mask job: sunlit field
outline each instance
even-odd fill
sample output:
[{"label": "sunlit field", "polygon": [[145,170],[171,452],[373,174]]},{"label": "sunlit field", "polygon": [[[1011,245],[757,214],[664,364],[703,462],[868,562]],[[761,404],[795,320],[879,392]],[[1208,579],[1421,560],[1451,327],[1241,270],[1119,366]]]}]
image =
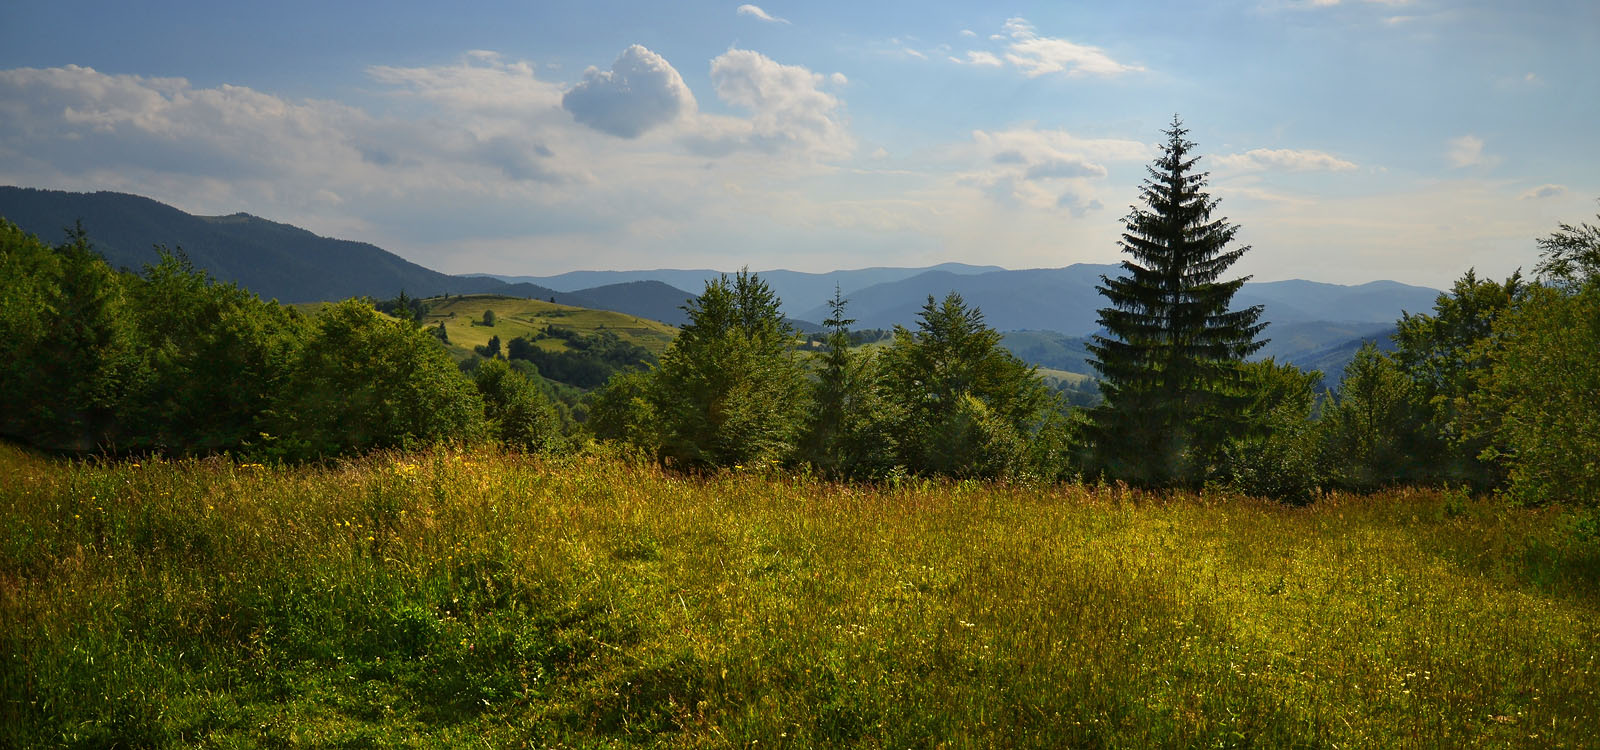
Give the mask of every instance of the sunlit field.
[{"label": "sunlit field", "polygon": [[1170,497],[1091,487],[906,482],[874,488],[751,473],[688,479],[615,457],[534,458],[448,451],[375,457],[324,468],[277,468],[229,462],[64,462],[0,446],[0,746],[207,746],[941,746],[1580,747],[1600,743],[1600,547],[1587,517],[1559,509],[1527,510],[1430,490],[1325,499],[1303,509],[1220,495]]}]

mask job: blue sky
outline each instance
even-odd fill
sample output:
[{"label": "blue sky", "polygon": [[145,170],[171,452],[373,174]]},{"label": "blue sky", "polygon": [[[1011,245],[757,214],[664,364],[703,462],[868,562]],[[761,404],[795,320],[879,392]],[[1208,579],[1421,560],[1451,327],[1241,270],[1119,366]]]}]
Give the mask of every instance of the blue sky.
[{"label": "blue sky", "polygon": [[961,261],[1023,268],[1118,260],[1117,235],[1166,122],[1180,113],[1212,174],[1210,187],[1252,250],[1236,268],[1261,280],[1303,278],[1348,283],[1387,278],[1442,287],[1470,267],[1496,277],[1536,261],[1535,237],[1596,213],[1600,175],[1600,4],[1345,0],[1067,4],[502,2],[455,8],[432,3],[12,2],[0,11],[0,183],[71,190],[119,190],[147,195],[199,214],[246,212],[380,245],[440,271],[545,274],[592,268],[702,267],[806,270]]}]

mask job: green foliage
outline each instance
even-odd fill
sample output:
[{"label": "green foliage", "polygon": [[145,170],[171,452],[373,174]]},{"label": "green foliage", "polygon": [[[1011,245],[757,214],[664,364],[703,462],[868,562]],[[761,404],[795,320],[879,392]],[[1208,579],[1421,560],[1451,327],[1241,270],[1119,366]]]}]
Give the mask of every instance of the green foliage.
[{"label": "green foliage", "polygon": [[1316,388],[1322,377],[1321,372],[1305,372],[1290,364],[1279,365],[1270,359],[1241,365],[1246,391],[1252,394],[1252,400],[1243,413],[1246,430],[1225,445],[1218,476],[1237,492],[1295,503],[1305,503],[1314,498],[1321,483],[1318,460],[1320,440],[1316,421]]},{"label": "green foliage", "polygon": [[1108,335],[1096,335],[1089,347],[1105,402],[1091,413],[1096,466],[1115,478],[1142,485],[1198,484],[1224,445],[1243,428],[1239,416],[1251,397],[1243,391],[1238,363],[1265,344],[1255,338],[1266,325],[1257,322],[1263,307],[1229,310],[1232,297],[1249,277],[1218,281],[1249,248],[1226,249],[1239,229],[1224,218],[1212,218],[1219,202],[1203,190],[1206,174],[1195,170],[1194,144],[1184,138],[1187,132],[1175,116],[1162,155],[1154,163],[1140,193],[1144,206],[1130,213],[1120,245],[1132,258],[1121,263],[1126,275],[1114,279],[1103,277],[1099,290],[1111,305],[1100,310],[1099,320]]},{"label": "green foliage", "polygon": [[[1439,481],[1467,482],[1483,489],[1496,482],[1490,467],[1479,460],[1479,455],[1489,446],[1480,438],[1468,438],[1468,432],[1481,436],[1488,431],[1482,426],[1467,424],[1467,405],[1488,362],[1493,321],[1527,294],[1528,287],[1516,273],[1502,283],[1478,279],[1471,269],[1446,293],[1439,295],[1432,314],[1405,314],[1398,324],[1393,359],[1417,387],[1416,397],[1426,416],[1414,448],[1419,475]],[[1479,413],[1475,416],[1492,419],[1494,415]]]},{"label": "green foliage", "polygon": [[487,344],[474,348],[478,355],[488,359],[494,359],[501,356],[501,342],[498,335],[490,338]]},{"label": "green foliage", "polygon": [[1600,507],[1600,284],[1593,280],[1581,286],[1564,288],[1536,287],[1517,306],[1502,315],[1494,327],[1495,346],[1488,350],[1489,364],[1473,395],[1472,410],[1495,418],[1475,420],[1484,432],[1469,435],[1487,447],[1483,457],[1503,467],[1509,476],[1508,495],[1531,504],[1561,502]]},{"label": "green foliage", "polygon": [[51,250],[10,223],[0,223],[0,242],[4,245],[5,302],[0,303],[0,338],[5,339],[4,407],[0,425],[45,447],[79,450],[115,447],[120,439],[116,413],[130,390],[138,387],[140,374],[136,351],[134,313],[126,300],[122,280],[93,251],[81,228],[70,233],[67,241]]},{"label": "green foliage", "polygon": [[1369,343],[1362,348],[1345,371],[1338,395],[1324,409],[1322,424],[1324,474],[1336,485],[1347,489],[1370,490],[1416,478],[1422,472],[1416,447],[1424,438],[1423,428],[1426,416],[1416,384],[1395,361]]},{"label": "green foliage", "polygon": [[488,327],[493,327],[496,322],[496,313],[492,310],[485,310],[481,318],[481,325]]},{"label": "green foliage", "polygon": [[779,301],[757,275],[742,271],[731,280],[724,276],[707,284],[704,292],[685,307],[690,320],[664,355],[653,379],[650,400],[660,426],[660,455],[669,462],[686,467],[718,467],[786,462],[793,456],[805,414],[805,378],[789,347],[794,335],[780,312]]},{"label": "green foliage", "polygon": [[1000,345],[1001,335],[985,324],[980,310],[967,307],[959,294],[951,293],[939,304],[930,296],[919,314],[918,330],[897,329],[894,343],[883,352],[881,365],[885,400],[895,405],[895,411],[887,415],[900,464],[917,473],[969,477],[995,477],[1025,472],[1025,441],[1035,433],[1055,402],[1035,371]]},{"label": "green foliage", "polygon": [[554,452],[562,445],[561,423],[551,402],[528,377],[515,370],[504,360],[488,360],[478,367],[474,374],[474,382],[483,401],[489,430],[506,447],[529,452]]},{"label": "green foliage", "polygon": [[156,265],[147,266],[139,277],[126,277],[129,302],[137,314],[138,351],[143,375],[138,391],[121,407],[126,447],[158,449],[174,453],[206,453],[235,448],[268,430],[267,412],[284,387],[305,323],[293,310],[261,299],[233,284],[219,284],[191,266],[185,257],[161,248]]},{"label": "green foliage", "polygon": [[354,299],[329,306],[313,321],[277,410],[280,421],[276,434],[295,441],[309,455],[337,454],[370,449],[473,439],[482,434],[484,406],[473,387],[431,335],[411,325],[383,318],[372,307]]},{"label": "green foliage", "polygon": [[1553,234],[1537,241],[1541,251],[1541,261],[1535,268],[1540,277],[1556,285],[1570,287],[1592,282],[1600,278],[1600,226],[1580,222],[1575,226],[1563,222]]},{"label": "green foliage", "polygon": [[595,438],[626,443],[653,453],[658,450],[660,443],[658,423],[650,396],[654,377],[653,371],[624,371],[615,375],[601,388],[595,391],[588,404],[586,427]]},{"label": "green foliage", "polygon": [[[548,326],[532,340],[522,337],[511,339],[505,356],[512,359],[523,359],[535,364],[544,377],[584,389],[591,389],[600,386],[616,373],[625,370],[636,370],[656,363],[657,359],[648,349],[625,340],[612,331],[603,330],[587,335],[559,326]],[[548,338],[563,340],[566,348],[556,351],[543,349],[533,342]]]},{"label": "green foliage", "polygon": [[376,303],[374,306],[378,311],[402,320],[408,321],[420,325],[427,316],[431,308],[427,301],[409,296],[402,290],[396,298]]},{"label": "green foliage", "polygon": [[811,387],[811,410],[802,443],[802,457],[826,476],[837,478],[864,478],[881,476],[891,468],[895,460],[894,441],[880,381],[878,363],[870,353],[852,348],[857,339],[849,327],[854,321],[845,317],[846,301],[838,288],[829,303],[831,314],[822,324],[828,328],[823,341],[824,352]]}]

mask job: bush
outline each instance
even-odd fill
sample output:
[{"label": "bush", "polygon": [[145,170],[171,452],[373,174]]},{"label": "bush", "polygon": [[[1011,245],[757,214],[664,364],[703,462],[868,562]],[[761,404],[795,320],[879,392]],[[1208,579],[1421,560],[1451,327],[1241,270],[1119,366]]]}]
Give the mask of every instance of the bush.
[{"label": "bush", "polygon": [[561,425],[555,409],[549,400],[535,384],[503,360],[489,360],[478,367],[474,375],[475,386],[484,403],[488,429],[505,446],[523,451],[544,452],[559,450],[562,445]]},{"label": "bush", "polygon": [[1494,331],[1500,345],[1491,351],[1489,369],[1474,400],[1474,410],[1500,416],[1491,422],[1486,458],[1502,465],[1509,475],[1508,495],[1527,503],[1569,502],[1592,506],[1600,505],[1600,410],[1596,399],[1600,389],[1600,285],[1599,280],[1568,291],[1545,287],[1535,288],[1523,303],[1499,319]]},{"label": "bush", "polygon": [[308,455],[344,454],[362,450],[475,439],[484,434],[484,405],[473,387],[431,335],[413,326],[381,317],[370,305],[349,299],[325,309],[311,325],[309,335],[295,363],[289,385],[278,407],[278,434],[296,443]]}]

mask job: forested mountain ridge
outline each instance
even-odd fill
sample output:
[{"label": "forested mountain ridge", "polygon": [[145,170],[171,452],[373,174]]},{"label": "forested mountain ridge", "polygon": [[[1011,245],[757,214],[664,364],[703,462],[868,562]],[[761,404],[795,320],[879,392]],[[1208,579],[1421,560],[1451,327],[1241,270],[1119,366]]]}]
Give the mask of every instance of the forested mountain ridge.
[{"label": "forested mountain ridge", "polygon": [[265,298],[291,303],[335,300],[361,296],[384,300],[404,291],[413,297],[481,293],[543,299],[573,306],[613,310],[675,325],[683,323],[681,306],[693,295],[657,281],[643,280],[566,292],[526,282],[510,283],[491,278],[455,276],[429,269],[371,244],[319,236],[304,229],[242,213],[223,216],[196,216],[149,198],[116,192],[79,193],[0,186],[0,215],[48,242],[57,241],[79,221],[96,251],[113,267],[134,270],[157,261],[156,244],[181,251],[196,267],[225,282],[233,282]]}]

